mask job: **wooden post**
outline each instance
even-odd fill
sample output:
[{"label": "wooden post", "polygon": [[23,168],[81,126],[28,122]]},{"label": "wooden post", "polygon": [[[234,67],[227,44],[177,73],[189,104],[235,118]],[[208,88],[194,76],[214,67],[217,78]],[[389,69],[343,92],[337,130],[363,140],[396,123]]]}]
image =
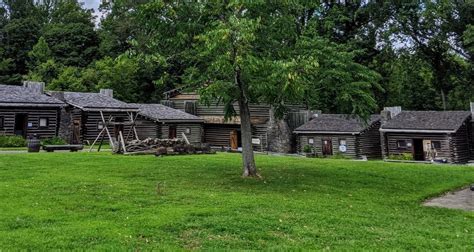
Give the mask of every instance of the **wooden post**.
[{"label": "wooden post", "polygon": [[104,129],[102,129],[96,138],[93,142],[91,146],[90,147],[89,152],[91,152],[93,147],[99,138],[103,133]]},{"label": "wooden post", "polygon": [[190,143],[186,135],[182,132],[181,133],[183,138],[187,144],[191,144]]},{"label": "wooden post", "polygon": [[122,131],[119,131],[119,135],[120,139],[123,149],[124,154],[128,154],[127,153],[125,145],[125,142],[123,136]]},{"label": "wooden post", "polygon": [[108,136],[110,144],[113,150],[114,148],[115,150],[115,144],[114,146],[113,140],[107,127],[107,124],[103,115],[103,113],[101,110],[100,113],[102,120],[104,124],[104,128]]}]

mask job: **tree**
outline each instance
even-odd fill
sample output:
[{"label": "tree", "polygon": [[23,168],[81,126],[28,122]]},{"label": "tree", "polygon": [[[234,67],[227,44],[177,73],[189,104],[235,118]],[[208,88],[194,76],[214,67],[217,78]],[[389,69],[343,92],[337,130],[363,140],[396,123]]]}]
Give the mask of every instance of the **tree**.
[{"label": "tree", "polygon": [[47,42],[52,52],[54,59],[59,63],[68,66],[85,67],[95,60],[98,55],[98,48],[99,42],[97,34],[94,28],[95,24],[92,14],[92,10],[83,9],[81,5],[75,0],[64,0],[57,2],[52,11],[51,16],[51,20],[46,25],[43,30],[43,36]]},{"label": "tree", "polygon": [[[215,102],[224,104],[226,118],[237,115],[232,104],[238,103],[241,126],[243,176],[258,176],[252,148],[249,104],[263,102],[272,105],[278,117],[283,115],[287,104],[304,100],[311,106],[317,105],[322,98],[313,94],[324,92],[328,94],[327,99],[337,100],[342,106],[338,111],[367,116],[376,105],[375,100],[370,92],[379,78],[376,73],[359,64],[355,63],[353,54],[317,36],[314,32],[315,21],[308,22],[304,28],[294,26],[294,20],[300,19],[291,12],[279,11],[305,8],[299,5],[279,6],[272,8],[258,3],[243,4],[235,1],[227,4],[207,5],[202,6],[206,13],[219,13],[219,17],[214,21],[209,22],[205,30],[197,36],[196,50],[198,51],[199,63],[187,69],[187,81],[200,87],[201,99],[208,104]],[[278,31],[270,30],[276,21],[280,26]],[[270,45],[281,44],[282,50]],[[327,107],[328,112],[335,107]]]}]

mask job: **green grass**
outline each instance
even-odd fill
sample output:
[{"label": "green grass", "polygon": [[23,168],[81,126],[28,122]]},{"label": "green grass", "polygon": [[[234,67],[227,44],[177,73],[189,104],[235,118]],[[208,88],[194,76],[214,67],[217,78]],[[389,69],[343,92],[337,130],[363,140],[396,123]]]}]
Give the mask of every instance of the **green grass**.
[{"label": "green grass", "polygon": [[466,166],[450,166],[312,159],[285,157],[257,156],[257,163],[263,179],[244,179],[240,177],[240,156],[236,154],[156,157],[152,156],[120,156],[103,153],[41,153],[37,154],[0,154],[0,249],[124,249],[286,249],[293,248],[347,250],[381,250],[386,249],[471,251],[474,243],[474,212],[424,207],[419,204],[425,199],[451,189],[462,187],[474,181],[474,168]]}]

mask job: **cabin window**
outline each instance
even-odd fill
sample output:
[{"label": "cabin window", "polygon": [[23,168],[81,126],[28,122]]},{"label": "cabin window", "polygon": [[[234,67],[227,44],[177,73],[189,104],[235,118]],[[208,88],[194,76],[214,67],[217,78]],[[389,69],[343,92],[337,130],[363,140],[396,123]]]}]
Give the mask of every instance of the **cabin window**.
[{"label": "cabin window", "polygon": [[39,127],[48,127],[48,118],[40,118],[39,121]]},{"label": "cabin window", "polygon": [[308,144],[312,144],[310,145],[314,144],[314,138],[308,138]]},{"label": "cabin window", "polygon": [[97,125],[97,129],[100,130],[102,130],[104,127],[103,122],[99,121],[98,121]]},{"label": "cabin window", "polygon": [[185,134],[190,134],[191,133],[191,129],[190,128],[186,128],[185,130]]},{"label": "cabin window", "polygon": [[431,141],[431,147],[434,149],[441,149],[441,142],[439,141]]},{"label": "cabin window", "polygon": [[0,117],[0,129],[3,129],[4,127],[4,117]]},{"label": "cabin window", "polygon": [[339,146],[343,146],[342,145],[346,146],[347,144],[346,139],[339,139]]},{"label": "cabin window", "polygon": [[408,140],[399,140],[398,139],[397,144],[398,149],[406,149],[412,146],[411,142]]}]

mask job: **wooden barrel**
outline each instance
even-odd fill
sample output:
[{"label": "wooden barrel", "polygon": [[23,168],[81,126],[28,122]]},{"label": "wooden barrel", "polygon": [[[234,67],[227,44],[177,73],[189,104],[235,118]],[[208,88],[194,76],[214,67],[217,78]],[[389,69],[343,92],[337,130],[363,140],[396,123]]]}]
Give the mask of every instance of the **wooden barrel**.
[{"label": "wooden barrel", "polygon": [[39,152],[41,144],[39,139],[35,136],[28,138],[27,144],[28,148],[28,152]]}]

